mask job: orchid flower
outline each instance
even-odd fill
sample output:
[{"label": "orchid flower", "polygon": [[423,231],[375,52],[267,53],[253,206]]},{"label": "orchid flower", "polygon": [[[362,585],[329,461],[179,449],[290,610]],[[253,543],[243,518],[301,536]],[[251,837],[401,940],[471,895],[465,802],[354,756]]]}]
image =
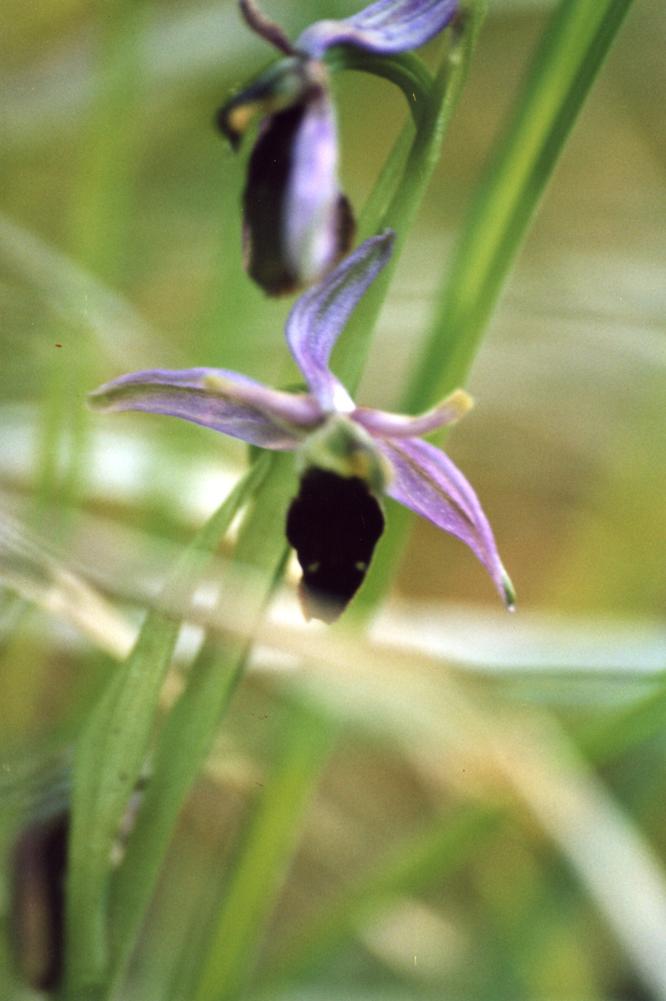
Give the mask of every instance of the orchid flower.
[{"label": "orchid flower", "polygon": [[505,604],[513,608],[513,588],[500,560],[490,526],[472,487],[450,459],[421,436],[455,422],[472,404],[466,392],[457,389],[439,405],[419,416],[407,416],[358,406],[328,366],[331,353],[354,308],[390,257],[394,233],[387,231],[367,240],[321,283],[305,292],[293,306],[286,323],[286,338],[292,354],[305,379],[308,391],[293,393],[273,389],[236,372],[222,369],[198,368],[182,371],[148,370],[122,376],[96,390],[90,397],[93,408],[105,411],[139,411],[176,416],[264,448],[298,452],[301,466],[300,489],[287,514],[285,534],[297,553],[303,572],[301,594],[305,615],[330,621],[337,617],[360,586],[384,523],[379,499],[386,494],[467,544],[485,567]]},{"label": "orchid flower", "polygon": [[350,250],[355,228],[351,208],[338,183],[338,147],[336,121],[323,57],[332,46],[346,45],[379,55],[397,54],[421,46],[447,25],[457,10],[457,0],[378,0],[358,13],[344,20],[325,20],[314,23],[292,44],[279,26],[266,18],[255,6],[254,0],[240,0],[241,11],[250,27],[285,55],[224,105],[217,116],[220,128],[235,149],[255,112],[263,115],[258,138],[250,158],[244,197],[244,258],[249,275],[270,295],[286,294],[320,279]]}]

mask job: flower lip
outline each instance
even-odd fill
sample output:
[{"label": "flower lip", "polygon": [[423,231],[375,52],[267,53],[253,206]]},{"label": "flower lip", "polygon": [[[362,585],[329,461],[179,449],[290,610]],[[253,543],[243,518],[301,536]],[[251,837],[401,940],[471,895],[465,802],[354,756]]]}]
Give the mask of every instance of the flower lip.
[{"label": "flower lip", "polygon": [[287,539],[296,552],[304,575],[299,589],[305,618],[318,618],[329,623],[337,619],[363,582],[377,542],[383,531],[384,519],[379,503],[364,479],[344,476],[312,465],[302,474],[298,496],[291,502],[286,521]]},{"label": "flower lip", "polygon": [[64,969],[65,945],[65,911],[64,890],[67,862],[70,819],[69,810],[63,810],[50,816],[38,819],[20,834],[14,848],[10,919],[13,926],[12,944],[16,952],[15,960],[25,978],[33,989],[52,993],[61,986]]}]

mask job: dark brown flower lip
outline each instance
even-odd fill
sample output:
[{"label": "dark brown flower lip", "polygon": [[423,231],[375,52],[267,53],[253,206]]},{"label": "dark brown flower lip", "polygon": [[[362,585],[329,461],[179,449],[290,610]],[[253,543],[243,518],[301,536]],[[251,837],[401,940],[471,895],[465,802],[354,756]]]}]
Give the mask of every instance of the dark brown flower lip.
[{"label": "dark brown flower lip", "polygon": [[303,572],[299,593],[306,618],[317,618],[331,623],[343,612],[363,582],[376,545],[384,529],[384,518],[379,502],[365,481],[355,476],[347,477],[312,465],[302,474],[298,494],[290,505],[286,521],[286,533],[289,543],[295,550]]}]

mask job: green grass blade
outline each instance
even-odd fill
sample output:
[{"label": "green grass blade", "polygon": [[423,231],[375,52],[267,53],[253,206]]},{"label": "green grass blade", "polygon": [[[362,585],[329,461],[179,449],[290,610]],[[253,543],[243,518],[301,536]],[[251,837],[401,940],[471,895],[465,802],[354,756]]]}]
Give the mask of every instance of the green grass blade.
[{"label": "green grass blade", "polygon": [[462,810],[452,816],[437,819],[435,823],[397,846],[368,873],[344,891],[339,899],[321,915],[313,920],[291,946],[287,946],[262,978],[266,984],[266,994],[274,993],[276,989],[313,971],[329,958],[336,949],[355,934],[359,927],[368,922],[402,895],[417,893],[440,881],[461,866],[478,847],[480,842],[495,830],[499,815],[495,809],[475,807]]},{"label": "green grass blade", "polygon": [[330,722],[304,705],[296,703],[288,708],[289,717],[281,727],[285,742],[282,756],[269,779],[239,850],[215,924],[193,1001],[223,1001],[241,996],[251,974],[262,935],[280,889],[300,832],[301,820],[332,743],[333,729]]},{"label": "green grass blade", "polygon": [[405,401],[406,408],[428,407],[465,379],[490,316],[560,154],[632,0],[562,0],[544,32],[510,124],[485,173],[455,255],[430,337]]},{"label": "green grass blade", "polygon": [[123,863],[111,886],[110,913],[112,948],[112,969],[109,997],[121,988],[129,960],[155,889],[161,866],[183,803],[213,742],[216,731],[234,690],[241,661],[229,651],[230,664],[222,666],[219,656],[207,649],[193,668],[187,689],[169,715],[159,739],[152,772],[135,829],[132,833]]},{"label": "green grass blade", "polygon": [[358,219],[358,239],[359,243],[379,230],[382,219],[388,211],[389,206],[405,170],[405,165],[412,145],[414,129],[411,122],[407,121],[398,135],[390,152],[385,161]]},{"label": "green grass blade", "polygon": [[[473,4],[452,32],[449,47],[432,84],[426,104],[422,110],[409,154],[388,207],[374,220],[365,215],[362,223],[374,232],[391,226],[396,232],[396,240],[391,261],[371,287],[351,319],[334,355],[334,368],[345,385],[353,392],[360,380],[372,333],[407,235],[424,197],[432,174],[439,160],[444,137],[464,87],[471,59],[487,9],[486,0]],[[399,139],[394,151],[396,160],[404,139]],[[377,209],[382,203],[376,200]]]},{"label": "green grass blade", "polygon": [[[72,799],[72,819],[67,908],[68,949],[67,984],[71,992],[103,983],[106,973],[108,954],[106,905],[109,879],[109,859],[111,847],[127,803],[141,770],[155,721],[160,689],[171,660],[180,625],[178,621],[155,610],[150,612],[127,664],[113,676],[82,734],[77,748]],[[238,509],[260,482],[269,467],[267,456],[254,465],[200,532],[184,556],[169,587],[183,594],[193,585],[210,554],[215,550]]]},{"label": "green grass blade", "polygon": [[[464,382],[499,294],[567,138],[632,0],[562,0],[545,30],[507,132],[489,163],[458,246],[431,333],[401,405],[407,412],[425,409]],[[405,509],[392,505],[389,525],[354,609],[361,618],[380,601],[392,576],[411,520]]]},{"label": "green grass blade", "polygon": [[[113,283],[118,277],[119,261],[126,259],[123,250],[131,217],[132,174],[137,159],[134,152],[138,135],[134,111],[140,89],[143,39],[148,17],[148,4],[122,0],[107,8],[99,19],[100,37],[93,98],[76,167],[78,176],[68,217],[66,239],[73,257],[92,271]],[[52,363],[40,437],[37,467],[39,471],[39,500],[43,503],[57,498],[64,506],[71,505],[78,495],[88,464],[88,413],[82,403],[82,393],[90,382],[89,375],[92,357],[89,327],[85,323],[82,329],[54,334],[54,340],[63,340],[64,349]]]},{"label": "green grass blade", "polygon": [[[136,826],[129,841],[123,864],[112,882],[110,908],[113,950],[111,995],[121,985],[125,970],[155,888],[160,869],[183,803],[204,762],[243,669],[249,648],[249,642],[231,639],[223,645],[207,645],[191,671],[186,690],[173,708],[160,733],[153,761],[153,769]],[[240,535],[234,554],[239,566],[264,571],[264,587],[258,587],[256,575],[252,576],[252,589],[244,598],[244,608],[251,604],[251,619],[258,618],[262,612],[286,553],[284,538],[274,532],[276,510],[285,510],[293,489],[293,460],[291,456],[267,456],[272,474],[265,477]],[[236,592],[245,585],[241,576],[229,586]]]},{"label": "green grass blade", "polygon": [[579,735],[579,742],[584,753],[594,761],[605,763],[621,756],[634,747],[664,732],[666,725],[666,686],[663,686],[645,697],[630,705],[605,714],[593,723],[588,725]]}]

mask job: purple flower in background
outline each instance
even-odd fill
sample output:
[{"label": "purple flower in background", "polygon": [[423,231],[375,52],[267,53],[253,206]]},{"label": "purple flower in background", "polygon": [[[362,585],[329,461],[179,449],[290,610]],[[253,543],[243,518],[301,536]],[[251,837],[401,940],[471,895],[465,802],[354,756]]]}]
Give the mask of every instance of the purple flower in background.
[{"label": "purple flower in background", "polygon": [[379,0],[357,14],[342,20],[326,20],[314,23],[292,45],[279,26],[266,18],[256,7],[253,0],[240,0],[240,8],[249,26],[286,55],[225,104],[217,115],[220,128],[235,149],[255,112],[263,115],[258,138],[251,155],[244,197],[244,258],[249,275],[271,296],[292,292],[323,277],[349,250],[354,236],[354,221],[349,202],[339,189],[337,128],[323,58],[329,47],[349,44],[375,54],[395,54],[421,46],[447,25],[457,10],[457,0]]},{"label": "purple flower in background", "polygon": [[323,281],[300,297],[291,310],[286,327],[287,344],[307,383],[308,392],[289,393],[272,389],[234,371],[204,368],[181,371],[150,370],[123,376],[97,389],[90,397],[93,407],[106,411],[137,410],[180,417],[268,449],[299,451],[302,467],[299,492],[287,515],[287,538],[296,551],[304,573],[301,591],[305,614],[331,621],[338,616],[361,584],[384,522],[378,498],[386,494],[466,543],[488,571],[502,599],[511,608],[514,600],[512,586],[499,558],[492,531],[472,487],[448,457],[420,436],[458,420],[470,407],[471,399],[459,389],[433,409],[415,418],[358,406],[328,366],[331,353],[355,306],[390,257],[394,233],[390,231],[367,240]]},{"label": "purple flower in background", "polygon": [[28,983],[38,991],[55,992],[62,980],[65,950],[65,890],[70,822],[69,810],[63,810],[52,815],[33,820],[19,835],[13,850],[12,867],[11,904],[9,918],[11,931],[10,940],[17,966]]}]

